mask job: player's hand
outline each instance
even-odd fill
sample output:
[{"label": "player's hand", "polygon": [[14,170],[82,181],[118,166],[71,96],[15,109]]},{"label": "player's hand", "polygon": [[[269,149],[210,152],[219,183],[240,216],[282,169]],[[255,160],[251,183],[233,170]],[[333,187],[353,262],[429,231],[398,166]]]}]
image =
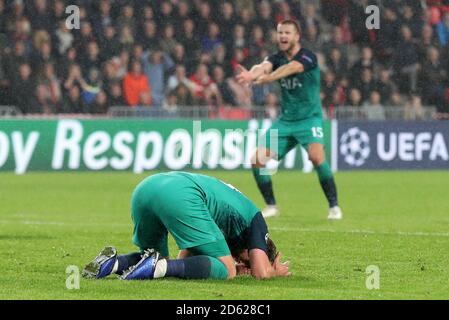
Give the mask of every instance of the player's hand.
[{"label": "player's hand", "polygon": [[261,85],[266,84],[272,82],[271,76],[268,74],[264,74],[266,75],[262,75],[255,80],[254,83],[254,84]]},{"label": "player's hand", "polygon": [[289,270],[289,261],[285,262],[281,262],[281,253],[278,253],[273,264],[273,269],[275,270],[276,276],[291,276],[291,272]]},{"label": "player's hand", "polygon": [[237,64],[237,68],[239,72],[239,73],[236,77],[237,82],[242,85],[251,83],[253,80],[253,78],[251,74],[246,68],[239,64],[238,66]]}]

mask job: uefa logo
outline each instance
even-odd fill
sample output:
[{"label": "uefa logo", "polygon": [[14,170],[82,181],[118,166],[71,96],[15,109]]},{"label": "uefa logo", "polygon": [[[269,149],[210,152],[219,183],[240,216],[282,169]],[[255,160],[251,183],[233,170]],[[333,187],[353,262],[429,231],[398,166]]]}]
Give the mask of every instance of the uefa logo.
[{"label": "uefa logo", "polygon": [[366,132],[361,130],[357,127],[353,127],[348,130],[341,136],[340,141],[340,152],[344,159],[346,163],[352,166],[359,167],[363,165],[370,155],[370,141],[369,136]]}]

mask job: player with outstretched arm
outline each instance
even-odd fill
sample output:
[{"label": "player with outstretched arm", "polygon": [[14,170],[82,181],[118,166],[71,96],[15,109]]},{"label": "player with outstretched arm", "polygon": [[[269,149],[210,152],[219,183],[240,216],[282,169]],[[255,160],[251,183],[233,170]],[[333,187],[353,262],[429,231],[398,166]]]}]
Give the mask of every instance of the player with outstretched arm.
[{"label": "player with outstretched arm", "polygon": [[282,160],[287,153],[299,144],[304,147],[318,175],[321,186],[328,201],[329,207],[328,219],[338,220],[343,218],[343,214],[338,204],[337,190],[332,171],[325,157],[324,144],[323,118],[320,94],[320,69],[315,54],[300,46],[301,30],[296,21],[286,20],[277,25],[277,37],[279,52],[268,57],[261,63],[254,66],[249,70],[239,65],[240,72],[236,77],[240,84],[256,84],[261,85],[273,82],[279,81],[282,93],[281,104],[281,115],[269,130],[274,129],[278,131],[278,149],[277,153],[270,149],[270,134],[266,135],[265,144],[257,149],[252,159],[254,177],[267,205],[262,213],[265,218],[279,215],[273,190],[271,177],[262,171],[269,159]]}]

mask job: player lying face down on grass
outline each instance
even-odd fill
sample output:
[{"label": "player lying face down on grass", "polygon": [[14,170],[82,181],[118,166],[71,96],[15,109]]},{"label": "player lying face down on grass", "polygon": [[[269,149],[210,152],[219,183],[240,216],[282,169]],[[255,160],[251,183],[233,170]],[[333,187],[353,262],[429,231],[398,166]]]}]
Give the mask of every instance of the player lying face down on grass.
[{"label": "player lying face down on grass", "polygon": [[[258,208],[245,196],[235,188],[213,177],[183,172],[171,172],[153,175],[145,179],[137,186],[132,196],[131,214],[134,225],[133,243],[140,248],[139,252],[119,256],[115,247],[105,247],[96,258],[86,266],[83,272],[83,277],[100,279],[116,273],[122,280],[140,280],[173,277],[185,279],[232,279],[238,274],[250,274],[258,279],[263,279],[290,275],[288,262],[282,263],[273,241],[269,239],[267,226]],[[180,250],[177,259],[170,260],[167,240],[169,232],[172,236]]]}]

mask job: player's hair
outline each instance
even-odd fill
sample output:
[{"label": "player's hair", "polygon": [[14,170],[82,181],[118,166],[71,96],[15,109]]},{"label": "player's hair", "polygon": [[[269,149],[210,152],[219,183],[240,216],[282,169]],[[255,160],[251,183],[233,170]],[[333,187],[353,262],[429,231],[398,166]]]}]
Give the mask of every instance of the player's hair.
[{"label": "player's hair", "polygon": [[282,21],[277,25],[290,25],[294,26],[295,29],[300,36],[302,33],[301,27],[298,22],[294,21],[296,20],[287,19]]},{"label": "player's hair", "polygon": [[269,238],[267,240],[267,255],[271,264],[273,264],[279,252],[277,250],[276,246],[273,241]]}]

